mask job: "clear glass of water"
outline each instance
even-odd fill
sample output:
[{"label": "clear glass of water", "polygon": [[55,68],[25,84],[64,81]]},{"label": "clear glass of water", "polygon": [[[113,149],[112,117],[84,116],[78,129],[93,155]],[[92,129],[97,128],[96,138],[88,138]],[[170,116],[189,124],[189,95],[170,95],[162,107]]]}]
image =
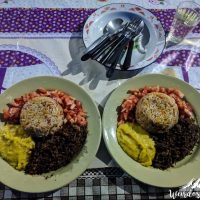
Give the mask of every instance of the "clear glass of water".
[{"label": "clear glass of water", "polygon": [[170,31],[167,37],[167,45],[168,47],[169,43],[176,44],[181,42],[186,36],[200,21],[200,5],[192,1],[185,1],[180,3],[177,9]]}]

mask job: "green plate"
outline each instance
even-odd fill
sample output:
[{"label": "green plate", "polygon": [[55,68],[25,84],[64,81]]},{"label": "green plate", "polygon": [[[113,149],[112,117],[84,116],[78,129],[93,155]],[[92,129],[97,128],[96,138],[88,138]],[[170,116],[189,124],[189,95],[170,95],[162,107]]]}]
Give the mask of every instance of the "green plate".
[{"label": "green plate", "polygon": [[[14,98],[19,97],[24,94],[29,92],[34,91],[38,88],[42,87],[48,89],[58,89],[68,93],[74,97],[82,102],[83,106],[87,113],[88,117],[88,134],[86,142],[81,152],[67,165],[59,169],[53,173],[51,172],[47,174],[39,176],[40,175],[33,176],[24,174],[24,173],[16,170],[12,167],[6,162],[0,158],[0,182],[1,182],[10,187],[17,190],[34,193],[45,192],[57,189],[69,183],[83,173],[91,162],[94,159],[100,143],[101,135],[101,122],[100,115],[95,103],[89,95],[80,87],[72,82],[62,78],[47,76],[37,77],[28,79],[20,82],[9,88],[4,93],[0,95],[0,113],[5,108],[7,103],[11,102]],[[49,175],[50,177],[48,179],[44,178]],[[54,176],[50,176],[52,173]]]},{"label": "green plate", "polygon": [[181,186],[189,182],[193,178],[200,178],[200,147],[198,146],[194,151],[192,155],[188,156],[183,160],[177,163],[175,167],[169,169],[164,171],[150,167],[145,167],[141,165],[137,162],[132,159],[122,150],[117,141],[116,135],[117,117],[117,113],[116,109],[122,102],[125,98],[129,96],[127,93],[128,90],[141,88],[145,86],[158,85],[166,87],[175,87],[180,89],[185,95],[187,101],[191,103],[196,114],[197,120],[199,124],[200,120],[200,94],[191,86],[183,81],[176,78],[164,75],[156,74],[149,74],[147,75],[137,76],[127,81],[116,89],[111,95],[106,104],[103,115],[103,132],[104,140],[109,151],[112,156],[122,169],[129,174],[142,182],[155,186],[162,187],[176,187]]}]

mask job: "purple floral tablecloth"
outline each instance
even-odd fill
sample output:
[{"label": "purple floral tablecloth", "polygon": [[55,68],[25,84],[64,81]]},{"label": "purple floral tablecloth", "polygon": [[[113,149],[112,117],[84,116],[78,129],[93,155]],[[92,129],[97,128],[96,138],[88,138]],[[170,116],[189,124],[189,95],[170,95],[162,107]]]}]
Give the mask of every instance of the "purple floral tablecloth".
[{"label": "purple floral tablecloth", "polygon": [[[147,67],[141,71],[128,73],[115,73],[113,80],[108,81],[105,75],[105,69],[93,61],[84,63],[80,62],[80,56],[83,54],[84,46],[82,39],[82,31],[85,20],[99,7],[112,3],[133,3],[146,8],[154,14],[162,24],[165,31],[169,31],[175,12],[176,7],[181,0],[143,0],[139,1],[135,0],[59,0],[43,0],[39,1],[33,0],[0,0],[0,93],[4,92],[9,87],[17,82],[30,77],[44,75],[61,76],[78,84],[86,90],[96,101],[102,109],[110,92],[129,78],[137,74],[154,73],[161,73],[175,76],[189,83],[198,90],[200,90],[200,24],[195,28],[181,44],[164,50],[156,62]],[[96,159],[86,171],[77,179],[59,190],[47,193],[31,194],[16,191],[0,183],[0,199],[129,199],[168,199],[182,190],[179,188],[159,188],[147,185],[140,182],[131,177],[120,169],[109,155],[102,140]]]}]

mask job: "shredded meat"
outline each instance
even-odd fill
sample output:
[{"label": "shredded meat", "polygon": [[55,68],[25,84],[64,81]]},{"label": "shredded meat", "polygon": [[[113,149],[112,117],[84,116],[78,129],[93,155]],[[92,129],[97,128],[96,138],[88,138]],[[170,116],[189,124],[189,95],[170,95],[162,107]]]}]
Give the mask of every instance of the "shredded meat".
[{"label": "shredded meat", "polygon": [[26,165],[25,173],[30,174],[40,174],[45,173],[56,170],[64,166],[70,162],[81,150],[86,140],[87,134],[87,126],[83,126],[79,127],[78,126],[67,123],[68,124],[65,124],[62,130],[58,132],[53,135],[48,135],[45,137],[39,138],[35,138],[35,149],[33,150],[31,155],[27,167]]},{"label": "shredded meat", "polygon": [[155,157],[153,161],[153,167],[158,168],[163,170],[173,166],[175,163],[181,160],[186,156],[192,153],[193,147],[199,143],[200,129],[194,122],[194,121],[188,118],[187,119],[183,119],[181,118],[178,123],[172,128],[162,134],[156,134],[156,133],[152,135],[153,140],[155,141],[156,153]]}]

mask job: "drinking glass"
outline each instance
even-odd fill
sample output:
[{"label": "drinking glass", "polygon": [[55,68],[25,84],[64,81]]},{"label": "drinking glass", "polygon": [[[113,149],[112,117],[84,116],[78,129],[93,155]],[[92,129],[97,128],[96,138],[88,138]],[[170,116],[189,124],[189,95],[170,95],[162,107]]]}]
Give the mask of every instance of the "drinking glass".
[{"label": "drinking glass", "polygon": [[169,43],[173,43],[175,44],[180,43],[193,28],[199,23],[200,19],[200,5],[192,1],[185,1],[180,3],[176,11],[176,13],[169,33],[167,37],[167,46]]}]

